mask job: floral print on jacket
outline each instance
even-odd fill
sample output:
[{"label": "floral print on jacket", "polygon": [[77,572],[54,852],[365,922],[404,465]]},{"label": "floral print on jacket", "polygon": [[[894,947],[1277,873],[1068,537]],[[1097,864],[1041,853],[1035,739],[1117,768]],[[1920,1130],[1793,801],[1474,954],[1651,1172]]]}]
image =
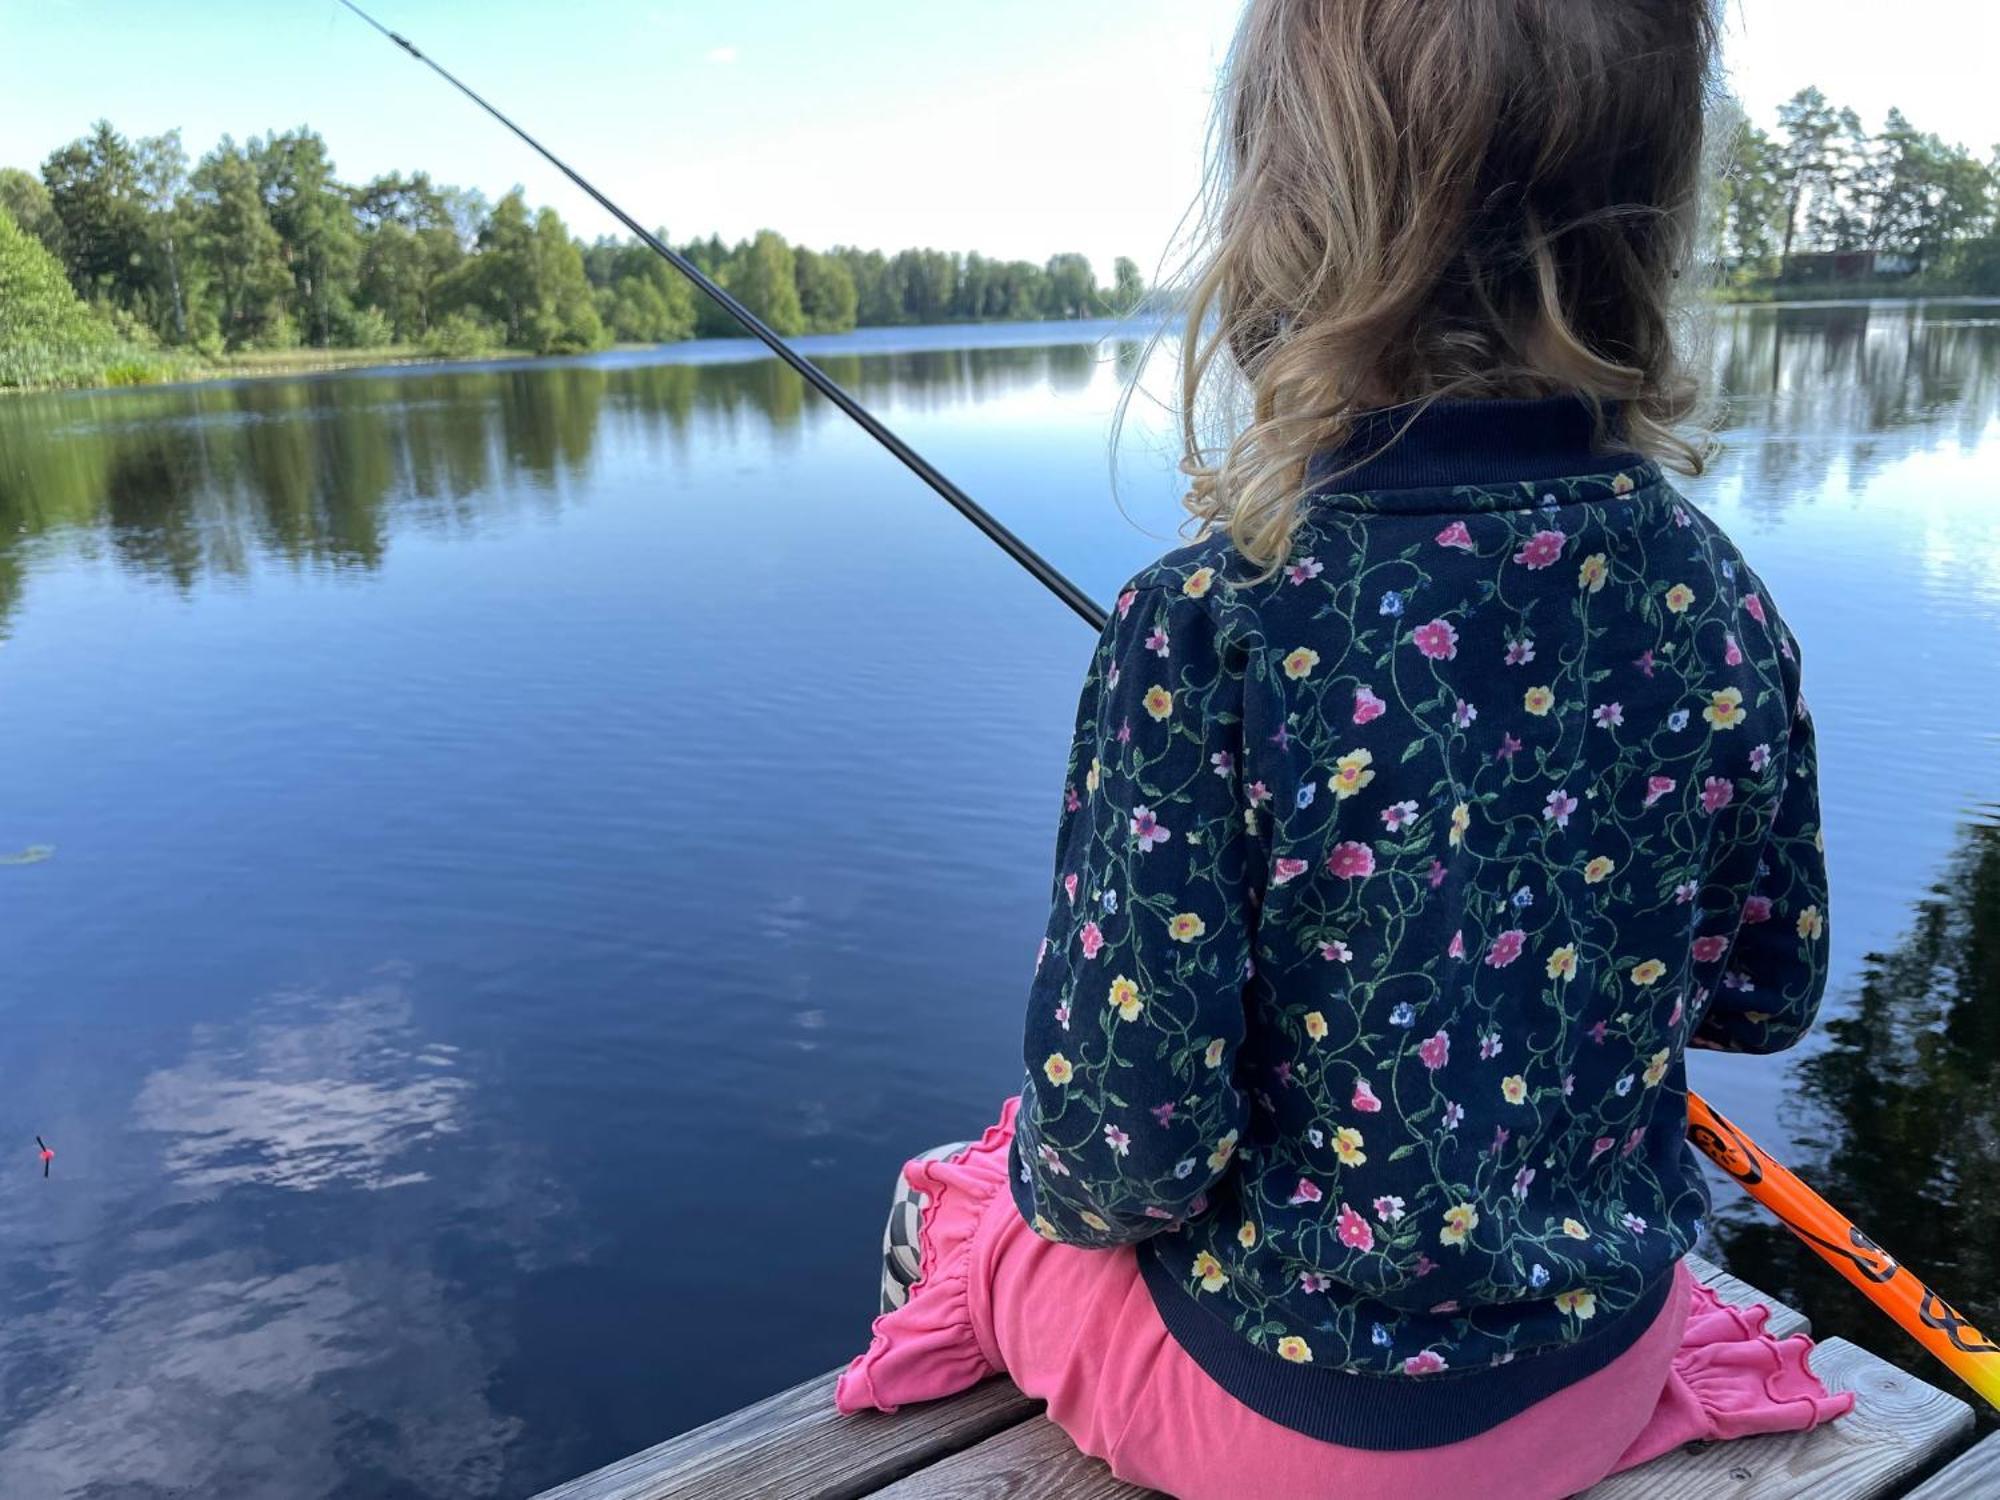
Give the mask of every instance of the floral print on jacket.
[{"label": "floral print on jacket", "polygon": [[1281,1361],[1389,1376],[1460,1370],[1577,1342],[1639,1305],[1698,1237],[1707,1194],[1685,1136],[1688,1045],[1762,1053],[1792,1045],[1810,1024],[1825,981],[1827,904],[1811,726],[1800,696],[1798,653],[1768,594],[1722,532],[1640,460],[1619,472],[1523,483],[1316,496],[1286,566],[1261,582],[1223,539],[1174,551],[1121,592],[1086,679],[1064,793],[1052,910],[1032,987],[1014,1168],[1019,1209],[1045,1237],[1087,1247],[1132,1244],[1241,1339]]}]

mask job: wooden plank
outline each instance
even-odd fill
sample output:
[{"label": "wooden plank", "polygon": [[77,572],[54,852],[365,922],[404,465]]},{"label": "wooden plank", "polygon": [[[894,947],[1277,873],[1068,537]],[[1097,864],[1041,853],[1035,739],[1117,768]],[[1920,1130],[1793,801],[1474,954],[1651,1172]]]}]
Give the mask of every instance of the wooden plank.
[{"label": "wooden plank", "polygon": [[1022,1496],[1047,1496],[1075,1500],[1165,1500],[1154,1493],[1118,1481],[1103,1461],[1083,1455],[1060,1428],[1045,1417],[1037,1417],[921,1470],[878,1492],[875,1500],[1008,1500]]},{"label": "wooden plank", "polygon": [[2000,1433],[1994,1433],[1956,1459],[1943,1470],[1906,1496],[1904,1500],[1990,1500],[2000,1493]]},{"label": "wooden plank", "polygon": [[1803,1313],[1782,1303],[1699,1256],[1688,1255],[1685,1262],[1696,1280],[1710,1288],[1724,1302],[1739,1305],[1762,1303],[1770,1310],[1765,1330],[1777,1339],[1810,1332],[1810,1322]]},{"label": "wooden plank", "polygon": [[1778,1434],[1690,1447],[1603,1482],[1587,1492],[1589,1500],[1849,1500],[1880,1500],[1964,1441],[1974,1422],[1967,1404],[1841,1339],[1820,1344],[1812,1354],[1812,1367],[1831,1391],[1854,1390],[1857,1402],[1851,1414],[1806,1433]]},{"label": "wooden plank", "polygon": [[895,1414],[872,1412],[843,1417],[835,1411],[832,1393],[837,1371],[811,1380],[650,1449],[546,1491],[538,1500],[707,1500],[720,1496],[754,1496],[761,1500],[844,1500],[869,1493],[935,1460],[967,1448],[1031,1417],[1040,1408],[1005,1379],[991,1380],[956,1398],[909,1407]]}]

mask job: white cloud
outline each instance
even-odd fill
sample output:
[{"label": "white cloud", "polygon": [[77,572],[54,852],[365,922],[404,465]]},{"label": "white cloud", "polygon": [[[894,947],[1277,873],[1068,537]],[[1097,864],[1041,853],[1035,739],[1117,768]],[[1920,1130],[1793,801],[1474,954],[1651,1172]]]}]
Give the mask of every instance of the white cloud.
[{"label": "white cloud", "polygon": [[738,49],[733,45],[726,45],[713,48],[705,54],[704,61],[712,65],[732,65],[738,61]]}]

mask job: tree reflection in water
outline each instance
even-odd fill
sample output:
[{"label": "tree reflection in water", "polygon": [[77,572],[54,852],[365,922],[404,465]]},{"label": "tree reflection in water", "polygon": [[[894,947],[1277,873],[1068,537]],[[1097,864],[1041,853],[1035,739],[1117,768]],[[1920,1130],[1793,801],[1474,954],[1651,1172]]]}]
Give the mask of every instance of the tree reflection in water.
[{"label": "tree reflection in water", "polygon": [[[1890,953],[1870,955],[1851,994],[1832,996],[1813,1052],[1797,1064],[1789,1122],[1800,1145],[1791,1167],[1989,1333],[2000,1327],[2000,806],[1969,825],[1942,878],[1916,908],[1908,934]],[[1817,1338],[1845,1337],[1929,1379],[1941,1378],[1928,1356],[1795,1238],[1729,1188],[1718,1190],[1714,1230],[1730,1270],[1774,1295],[1809,1312]]]}]

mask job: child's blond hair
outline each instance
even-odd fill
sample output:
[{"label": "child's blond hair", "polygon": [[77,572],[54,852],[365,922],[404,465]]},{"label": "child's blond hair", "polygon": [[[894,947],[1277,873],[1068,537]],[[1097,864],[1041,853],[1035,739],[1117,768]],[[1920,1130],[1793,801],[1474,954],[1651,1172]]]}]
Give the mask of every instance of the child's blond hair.
[{"label": "child's blond hair", "polygon": [[[1673,286],[1692,258],[1702,173],[1703,117],[1716,39],[1710,0],[1250,0],[1232,51],[1216,122],[1206,227],[1180,351],[1184,469],[1193,481],[1187,509],[1266,570],[1286,559],[1311,455],[1340,445],[1360,411],[1459,397],[1522,397],[1568,392],[1621,408],[1619,440],[1689,474],[1701,470],[1705,449],[1674,430],[1693,413],[1699,392],[1676,346]],[[1218,419],[1210,408],[1219,383],[1247,389],[1248,409]]]}]

